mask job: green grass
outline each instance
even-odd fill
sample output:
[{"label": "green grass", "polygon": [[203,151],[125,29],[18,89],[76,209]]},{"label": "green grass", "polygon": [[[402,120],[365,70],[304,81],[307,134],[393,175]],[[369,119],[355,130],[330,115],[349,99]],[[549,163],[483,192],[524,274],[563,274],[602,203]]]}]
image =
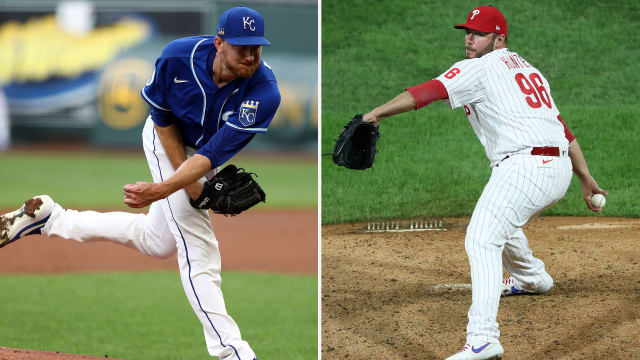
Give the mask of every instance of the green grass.
[{"label": "green grass", "polygon": [[[177,272],[139,272],[131,273],[55,275],[41,276],[0,276],[3,294],[3,304],[0,308],[2,346],[142,360],[211,359],[207,354],[202,328],[186,299]],[[223,290],[228,311],[238,323],[244,339],[249,342],[260,359],[317,359],[317,277],[235,272],[223,273]]]},{"label": "green grass", "polygon": [[[595,1],[547,1],[503,1],[493,2],[506,16],[509,26],[509,47],[540,69],[550,83],[554,99],[563,117],[580,143],[594,178],[609,194],[606,208],[599,216],[640,217],[640,205],[634,200],[640,191],[640,163],[636,160],[640,147],[637,136],[640,131],[637,115],[640,111],[640,94],[636,89],[640,79],[637,63],[640,51],[629,36],[640,31],[640,8],[635,1],[616,1],[611,5]],[[409,1],[328,0],[322,2],[322,153],[329,153],[344,124],[356,113],[363,113],[389,100],[410,86],[435,78],[464,57],[464,33],[452,26],[464,22],[469,11],[479,5],[473,1],[450,2],[443,0],[425,2]],[[418,111],[404,114],[383,121],[374,170],[353,171],[335,166],[329,156],[322,159],[322,223],[332,223],[423,216],[469,216],[490,175],[490,167],[483,148],[470,127],[462,109],[452,110],[439,102]],[[581,199],[580,182],[575,176],[566,197],[544,214],[557,215],[592,215]]]},{"label": "green grass", "polygon": [[[65,207],[128,209],[122,202],[122,187],[126,184],[138,181],[152,181],[145,157],[142,153],[125,154],[121,153],[94,153],[84,154],[57,152],[27,152],[11,151],[0,156],[0,196],[0,207],[13,208],[20,204],[28,197],[39,194],[48,194]],[[318,182],[316,161],[291,161],[263,158],[240,157],[231,162],[259,175],[257,179],[267,194],[267,202],[257,206],[268,208],[296,208],[317,206]]]}]

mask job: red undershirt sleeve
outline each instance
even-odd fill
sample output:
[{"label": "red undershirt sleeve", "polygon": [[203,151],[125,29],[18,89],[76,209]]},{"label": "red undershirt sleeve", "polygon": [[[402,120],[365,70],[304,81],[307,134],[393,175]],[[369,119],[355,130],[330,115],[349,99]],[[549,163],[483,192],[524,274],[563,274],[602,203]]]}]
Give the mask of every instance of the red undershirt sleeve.
[{"label": "red undershirt sleeve", "polygon": [[446,99],[448,98],[448,94],[446,89],[444,85],[438,80],[431,80],[409,88],[405,89],[411,93],[414,98],[416,105],[416,110],[429,104],[437,100]]},{"label": "red undershirt sleeve", "polygon": [[558,120],[563,124],[564,128],[565,136],[566,138],[569,142],[570,144],[575,138],[575,137],[568,128],[566,124],[563,120],[561,116],[562,115],[558,115]]}]

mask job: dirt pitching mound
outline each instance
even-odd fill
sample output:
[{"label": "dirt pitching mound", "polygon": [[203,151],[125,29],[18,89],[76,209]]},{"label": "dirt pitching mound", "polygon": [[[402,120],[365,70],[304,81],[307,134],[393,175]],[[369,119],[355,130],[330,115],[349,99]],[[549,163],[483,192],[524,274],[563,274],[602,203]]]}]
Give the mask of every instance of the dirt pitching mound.
[{"label": "dirt pitching mound", "polygon": [[3,347],[0,347],[0,360],[93,360],[109,358],[107,359],[119,360],[114,358],[110,358],[107,354],[102,357],[98,357],[78,355],[68,354],[64,354],[57,352],[50,352],[33,350],[15,349]]},{"label": "dirt pitching mound", "polygon": [[[465,232],[469,219],[443,219],[445,231],[381,232],[367,232],[367,224],[331,225],[322,228],[322,359],[443,359],[458,351],[465,344],[467,317],[471,296],[469,267],[464,245]],[[545,262],[547,270],[554,279],[554,288],[546,294],[531,296],[514,296],[501,299],[498,317],[505,359],[640,359],[640,248],[638,241],[640,219],[599,218],[595,217],[543,217],[531,221],[524,229],[534,254]]]}]

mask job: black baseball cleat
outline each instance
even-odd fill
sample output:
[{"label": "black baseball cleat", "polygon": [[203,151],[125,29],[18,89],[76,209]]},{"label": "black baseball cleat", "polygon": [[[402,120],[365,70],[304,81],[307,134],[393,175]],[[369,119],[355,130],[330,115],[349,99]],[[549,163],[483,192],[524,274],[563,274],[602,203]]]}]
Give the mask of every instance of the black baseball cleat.
[{"label": "black baseball cleat", "polygon": [[45,225],[49,218],[54,208],[54,202],[48,195],[39,195],[27,200],[21,208],[12,212],[0,216],[0,248],[5,246],[24,236],[35,234],[40,234],[41,230]]}]

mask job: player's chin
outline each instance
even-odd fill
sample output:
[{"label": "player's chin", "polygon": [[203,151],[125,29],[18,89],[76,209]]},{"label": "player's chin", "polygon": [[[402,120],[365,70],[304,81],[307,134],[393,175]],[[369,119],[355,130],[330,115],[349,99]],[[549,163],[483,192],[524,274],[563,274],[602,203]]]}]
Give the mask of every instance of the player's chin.
[{"label": "player's chin", "polygon": [[252,76],[258,68],[258,64],[254,65],[249,65],[251,66],[244,65],[240,65],[237,67],[235,72],[238,77],[244,78],[248,78]]}]

